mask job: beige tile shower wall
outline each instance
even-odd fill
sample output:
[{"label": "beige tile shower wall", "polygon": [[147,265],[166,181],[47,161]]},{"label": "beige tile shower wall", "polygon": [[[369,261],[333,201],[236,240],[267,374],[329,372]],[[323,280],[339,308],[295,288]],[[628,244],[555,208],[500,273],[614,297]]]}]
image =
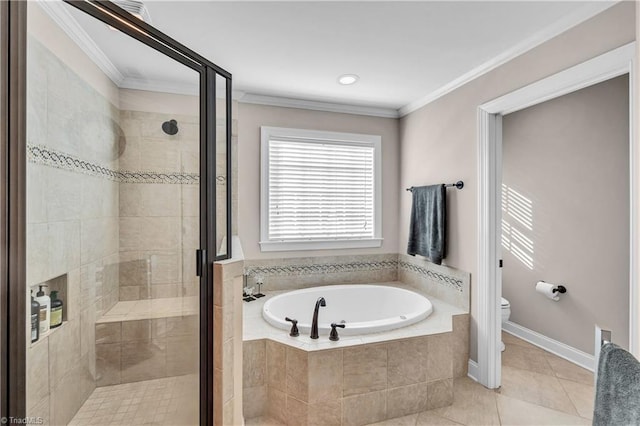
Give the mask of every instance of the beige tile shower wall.
[{"label": "beige tile shower wall", "polygon": [[242,338],[242,277],[244,261],[232,259],[214,263],[214,382],[215,386],[214,399],[214,424],[218,426],[243,424],[242,415],[242,377],[243,361]]},{"label": "beige tile shower wall", "polygon": [[[197,96],[171,94],[128,89],[119,89],[120,107],[122,111],[142,111],[148,113],[155,113],[162,116],[171,117],[182,116],[195,117],[199,116],[199,100]],[[226,201],[225,194],[229,180],[225,173],[226,159],[226,134],[224,130],[226,123],[226,107],[223,99],[217,99],[217,114],[218,114],[216,135],[217,145],[216,171],[217,191],[217,212],[216,216],[218,233],[217,238],[217,249],[219,249],[226,232]],[[232,160],[230,171],[232,186],[232,234],[237,236],[238,230],[237,212],[238,194],[238,187],[237,183],[238,173],[238,149],[237,145],[238,123],[238,105],[237,101],[232,101],[232,127],[231,131],[232,139]],[[194,209],[198,207],[197,200],[190,204]]]},{"label": "beige tile shower wall", "polygon": [[199,324],[197,314],[162,318],[111,322],[96,324],[96,354],[97,386],[105,386],[189,374],[197,374],[199,367],[199,352],[197,351],[199,335]]},{"label": "beige tile shower wall", "polygon": [[[84,80],[101,95],[110,100],[112,104],[117,105],[119,100],[119,92],[118,88],[75,42],[53,21],[37,2],[27,2],[28,34],[42,43],[57,57],[76,74],[81,75]],[[71,9],[71,5],[66,8]]]},{"label": "beige tile shower wall", "polygon": [[245,261],[245,270],[248,275],[248,286],[254,286],[258,275],[264,279],[262,290],[270,291],[275,290],[288,290],[311,287],[321,285],[389,282],[396,281],[398,277],[397,268],[398,254],[391,254],[358,255],[350,256],[326,256],[252,260]]},{"label": "beige tile shower wall", "polygon": [[[171,178],[148,180],[137,179],[137,183],[121,183],[119,189],[119,241],[121,266],[120,271],[120,300],[132,300],[197,295],[197,280],[194,267],[194,254],[199,245],[199,185],[195,183],[171,183]],[[120,152],[120,170],[143,173],[199,175],[199,116],[122,110],[119,114],[125,141]],[[171,119],[177,120],[179,131],[176,135],[167,135],[161,130],[162,123]]]},{"label": "beige tile shower wall", "polygon": [[[118,126],[119,116],[117,108],[72,69],[80,69],[66,64],[34,37],[28,37],[27,105],[27,143],[30,148],[39,147],[40,154],[35,156],[31,149],[27,171],[27,282],[29,286],[66,275],[67,284],[65,306],[67,322],[27,348],[27,415],[43,417],[49,424],[66,424],[95,387],[95,320],[118,300],[118,183],[107,177],[89,173],[83,165],[88,163],[117,170],[119,147]],[[44,25],[51,25],[49,44],[61,42],[55,26],[39,15],[38,8],[30,6],[29,27],[40,31]],[[73,158],[84,163],[63,161],[61,157]],[[103,89],[111,83],[104,76]],[[89,79],[95,83],[96,74]]]},{"label": "beige tile shower wall", "polygon": [[[227,166],[226,156],[227,152],[225,140],[226,136],[225,127],[226,129],[225,115],[218,117],[217,124],[216,179],[216,224],[217,230],[216,241],[217,249],[220,251],[222,246],[226,241],[227,206],[226,193],[228,187],[229,177],[224,173]],[[237,183],[238,171],[238,157],[237,159],[238,146],[237,119],[233,118],[231,130],[231,155],[232,161],[230,171],[232,186],[232,213],[231,217],[232,221],[232,235],[238,235],[237,213],[238,209],[238,187]],[[218,103],[218,111],[220,111],[222,104]],[[226,247],[221,252],[225,253]]]}]

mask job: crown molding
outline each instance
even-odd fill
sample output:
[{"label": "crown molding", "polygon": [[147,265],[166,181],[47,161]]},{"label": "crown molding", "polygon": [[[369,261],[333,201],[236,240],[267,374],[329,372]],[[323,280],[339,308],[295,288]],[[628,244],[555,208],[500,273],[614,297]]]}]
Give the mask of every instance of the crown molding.
[{"label": "crown molding", "polygon": [[[243,103],[341,113],[390,118],[399,118],[417,110],[504,64],[613,6],[618,2],[610,0],[603,2],[591,2],[581,9],[561,19],[525,40],[421,98],[407,104],[399,109],[337,103],[257,94],[234,91],[233,98]],[[180,83],[169,84],[124,76],[64,7],[61,0],[37,0],[37,3],[45,12],[87,55],[118,87],[139,90],[158,91],[168,93],[196,95],[200,92],[195,85]]]},{"label": "crown molding", "polygon": [[440,98],[483,75],[508,62],[551,39],[606,10],[614,5],[619,1],[610,1],[601,2],[589,2],[589,4],[571,14],[566,16],[509,49],[498,55],[425,96],[402,107],[398,110],[400,118],[405,116]]},{"label": "crown molding", "polygon": [[37,3],[42,9],[78,46],[114,83],[117,87],[124,80],[124,76],[80,25],[59,0],[37,0]]},{"label": "crown molding", "polygon": [[240,93],[237,99],[239,103],[243,103],[274,106],[281,107],[302,109],[350,114],[380,117],[387,118],[399,118],[398,111],[392,108],[386,108],[336,103],[284,97],[272,96],[249,93]]},{"label": "crown molding", "polygon": [[200,94],[199,81],[194,84],[183,82],[169,82],[158,80],[151,80],[143,78],[126,77],[119,83],[119,88],[166,93],[185,95],[199,96]]}]

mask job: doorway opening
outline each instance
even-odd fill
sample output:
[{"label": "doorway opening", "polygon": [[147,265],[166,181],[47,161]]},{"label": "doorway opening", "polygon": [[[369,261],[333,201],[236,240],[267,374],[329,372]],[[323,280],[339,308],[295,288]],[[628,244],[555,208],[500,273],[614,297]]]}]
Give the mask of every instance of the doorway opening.
[{"label": "doorway opening", "polygon": [[[536,105],[625,74],[629,74],[629,197],[629,228],[630,232],[629,255],[629,350],[638,355],[638,296],[637,263],[638,248],[639,198],[636,193],[640,185],[639,174],[640,164],[638,144],[635,137],[634,108],[634,80],[633,75],[635,52],[635,44],[631,43],[496,99],[480,106],[478,110],[479,172],[478,273],[478,334],[479,338],[477,379],[488,388],[498,388],[501,383],[501,314],[502,272],[500,265],[502,246],[502,160],[503,116]],[[528,259],[526,251],[520,250],[520,257],[525,264]]]}]

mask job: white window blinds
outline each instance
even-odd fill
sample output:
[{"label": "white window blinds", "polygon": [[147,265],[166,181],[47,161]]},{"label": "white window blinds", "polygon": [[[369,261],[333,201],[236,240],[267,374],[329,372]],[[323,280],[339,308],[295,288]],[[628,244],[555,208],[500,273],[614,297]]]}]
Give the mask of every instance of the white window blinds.
[{"label": "white window blinds", "polygon": [[268,241],[358,240],[375,238],[375,147],[371,144],[361,143],[308,140],[301,141],[282,138],[269,139],[268,153]]}]

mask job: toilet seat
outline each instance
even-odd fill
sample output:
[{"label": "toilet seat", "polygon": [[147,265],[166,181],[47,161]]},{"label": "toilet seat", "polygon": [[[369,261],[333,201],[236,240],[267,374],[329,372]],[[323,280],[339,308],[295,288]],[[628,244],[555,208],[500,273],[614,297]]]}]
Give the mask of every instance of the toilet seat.
[{"label": "toilet seat", "polygon": [[501,307],[504,308],[510,307],[510,302],[506,299],[503,296],[501,299]]}]

